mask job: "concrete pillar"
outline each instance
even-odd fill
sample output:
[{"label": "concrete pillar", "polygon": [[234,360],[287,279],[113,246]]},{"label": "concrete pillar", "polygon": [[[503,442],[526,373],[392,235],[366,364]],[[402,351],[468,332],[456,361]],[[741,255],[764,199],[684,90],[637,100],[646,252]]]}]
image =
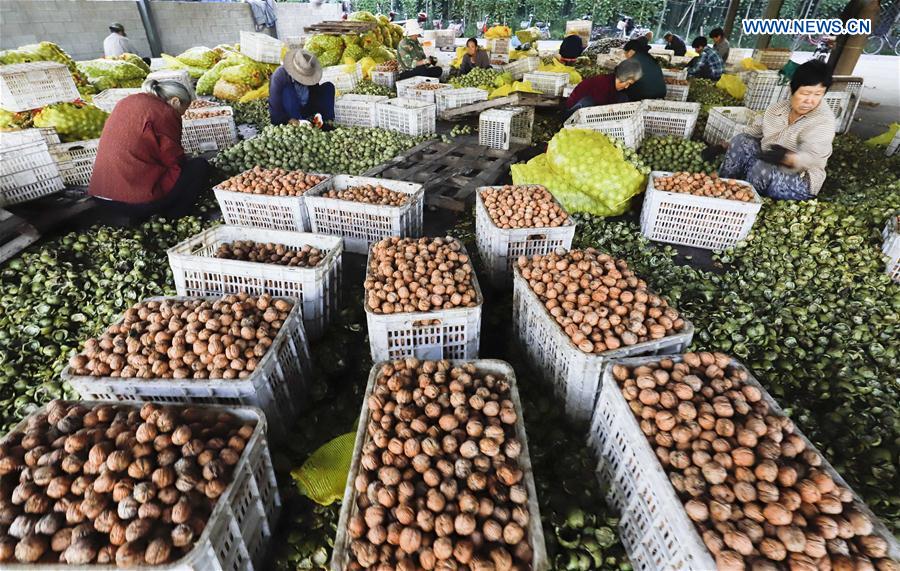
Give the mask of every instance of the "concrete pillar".
[{"label": "concrete pillar", "polygon": [[[783,0],[769,0],[763,18],[768,19],[778,19],[783,2]],[[771,35],[760,35],[757,40],[756,49],[763,49],[768,48],[771,40]]]},{"label": "concrete pillar", "polygon": [[[851,75],[868,39],[867,35],[856,35],[852,36],[844,35],[837,38],[834,49],[830,55],[828,63],[833,69],[834,75]],[[851,18],[864,19],[870,19],[874,30],[880,14],[879,0],[862,0],[852,2],[841,15],[841,19],[845,21]]]},{"label": "concrete pillar", "polygon": [[150,3],[146,0],[137,0],[136,5],[140,15],[148,40],[151,53],[151,57],[158,58],[162,51],[161,43],[151,9]]},{"label": "concrete pillar", "polygon": [[741,0],[730,0],[729,3],[723,28],[726,38],[731,39],[734,24]]}]

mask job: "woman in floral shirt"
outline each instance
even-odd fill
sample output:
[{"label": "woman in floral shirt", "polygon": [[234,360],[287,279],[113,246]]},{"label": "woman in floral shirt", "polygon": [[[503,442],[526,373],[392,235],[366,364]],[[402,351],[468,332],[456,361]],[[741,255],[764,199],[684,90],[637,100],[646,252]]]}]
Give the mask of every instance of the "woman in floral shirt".
[{"label": "woman in floral shirt", "polygon": [[422,47],[418,40],[423,31],[417,22],[410,20],[405,24],[405,38],[401,40],[397,48],[399,65],[401,70],[397,79],[401,80],[416,76],[423,76],[437,78],[441,77],[443,71],[440,67],[431,65],[425,55]]}]

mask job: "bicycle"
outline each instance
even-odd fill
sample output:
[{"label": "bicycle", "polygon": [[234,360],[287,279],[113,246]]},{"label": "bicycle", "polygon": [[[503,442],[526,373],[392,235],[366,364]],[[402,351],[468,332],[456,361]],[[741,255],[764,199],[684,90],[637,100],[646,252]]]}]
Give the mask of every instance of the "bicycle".
[{"label": "bicycle", "polygon": [[810,34],[797,36],[794,41],[792,47],[792,51],[798,51],[801,45],[808,44],[814,47],[812,59],[823,61],[827,61],[831,51],[835,43],[835,37],[826,35],[818,36],[814,36]]},{"label": "bicycle", "polygon": [[871,55],[879,55],[886,46],[889,51],[893,51],[894,55],[900,56],[900,38],[894,39],[889,32],[883,34],[870,36],[865,45],[863,51],[864,54]]}]

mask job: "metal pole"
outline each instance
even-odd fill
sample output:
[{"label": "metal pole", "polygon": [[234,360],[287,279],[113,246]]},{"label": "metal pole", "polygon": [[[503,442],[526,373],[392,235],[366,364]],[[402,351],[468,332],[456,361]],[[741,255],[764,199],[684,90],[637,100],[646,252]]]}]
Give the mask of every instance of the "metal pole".
[{"label": "metal pole", "polygon": [[[829,59],[829,65],[833,67],[833,74],[838,75],[851,75],[868,39],[866,35],[861,34],[852,36],[842,36],[837,40],[843,40],[839,47],[837,44]],[[873,29],[879,17],[880,9],[879,0],[865,0],[858,4],[846,19],[842,13],[843,20],[853,17],[864,20],[871,19]]]},{"label": "metal pole", "polygon": [[690,11],[690,16],[688,21],[687,30],[686,36],[689,38],[695,11],[696,5],[696,0],[692,0]]},{"label": "metal pole", "polygon": [[740,0],[729,0],[729,2],[723,27],[726,38],[730,38],[733,30],[733,27],[740,4]]},{"label": "metal pole", "polygon": [[152,13],[150,3],[146,0],[136,0],[136,5],[140,15],[148,40],[151,53],[151,57],[158,58],[162,52],[162,48],[155,22]]},{"label": "metal pole", "polygon": [[662,9],[660,13],[659,21],[655,35],[655,37],[660,38],[662,31],[662,26],[664,19],[666,9],[667,5],[667,0],[663,0],[663,4]]},{"label": "metal pole", "polygon": [[[769,0],[763,18],[768,19],[777,19],[779,15],[783,2],[783,0]],[[760,35],[757,40],[756,49],[765,49],[770,45],[771,35]]]}]

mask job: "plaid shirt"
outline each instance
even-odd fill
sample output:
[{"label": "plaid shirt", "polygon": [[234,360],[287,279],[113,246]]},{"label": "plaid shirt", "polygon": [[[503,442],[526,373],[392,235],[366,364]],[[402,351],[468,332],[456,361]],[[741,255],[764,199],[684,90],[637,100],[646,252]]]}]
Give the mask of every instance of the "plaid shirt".
[{"label": "plaid shirt", "polygon": [[414,69],[421,60],[425,59],[424,51],[420,43],[416,40],[409,38],[405,38],[400,41],[397,49],[398,55],[398,59],[400,66],[403,71]]},{"label": "plaid shirt", "polygon": [[708,75],[704,73],[704,77],[708,77],[717,81],[724,72],[724,62],[717,52],[711,47],[707,45],[699,57],[695,59],[693,64],[688,68],[688,75],[693,76],[705,68],[708,70]]}]

